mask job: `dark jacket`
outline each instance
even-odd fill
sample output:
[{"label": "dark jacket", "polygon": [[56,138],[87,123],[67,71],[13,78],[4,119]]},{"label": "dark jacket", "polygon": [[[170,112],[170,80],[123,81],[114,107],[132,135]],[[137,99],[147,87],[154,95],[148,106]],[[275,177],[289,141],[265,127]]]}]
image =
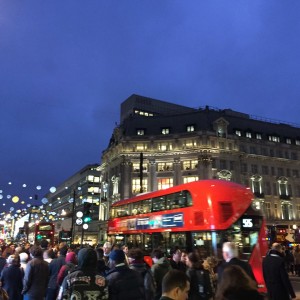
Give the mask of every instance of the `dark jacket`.
[{"label": "dark jacket", "polygon": [[235,290],[233,291],[228,291],[224,296],[224,300],[260,300],[264,300],[264,298],[263,296],[259,294],[257,290]]},{"label": "dark jacket", "polygon": [[185,272],[186,272],[187,267],[186,266],[183,262],[179,261],[178,263],[176,262],[172,259],[170,259],[170,264],[173,269],[179,270]]},{"label": "dark jacket", "polygon": [[108,299],[107,291],[106,282],[105,278],[97,272],[97,255],[95,250],[90,248],[84,248],[79,251],[78,256],[78,265],[76,269],[65,277],[62,284],[57,298],[58,300],[75,298],[85,299],[86,297],[90,297],[90,299],[95,299],[99,300],[104,299]]},{"label": "dark jacket", "polygon": [[197,269],[189,268],[186,273],[190,280],[189,300],[196,300],[200,299],[207,300],[211,298],[212,296],[212,288],[210,280],[209,272],[206,270],[202,268]]},{"label": "dark jacket", "polygon": [[28,295],[31,299],[38,300],[43,300],[45,296],[47,288],[49,277],[49,270],[48,263],[44,261],[42,257],[36,257],[27,263],[23,283],[23,289],[22,293]]},{"label": "dark jacket", "polygon": [[66,256],[59,256],[59,257],[54,259],[50,262],[49,267],[50,276],[48,286],[49,289],[58,289],[57,277],[62,266],[66,264],[65,257]]},{"label": "dark jacket", "polygon": [[0,257],[0,275],[3,269],[7,263],[6,259],[2,257]]},{"label": "dark jacket", "polygon": [[9,299],[18,300],[22,300],[23,298],[22,294],[23,284],[22,282],[24,273],[22,271],[19,266],[15,265],[10,265],[9,267],[5,267],[2,272],[1,274],[1,278],[2,286],[7,292],[9,296]]},{"label": "dark jacket", "polygon": [[140,275],[144,283],[145,293],[145,300],[153,300],[156,288],[155,282],[152,274],[151,270],[146,263],[142,262],[132,261],[134,262],[130,263],[129,268],[138,272]]},{"label": "dark jacket", "polygon": [[145,300],[145,294],[144,283],[139,273],[131,269],[125,264],[122,264],[115,267],[115,268],[108,272],[106,279],[108,280],[108,285],[109,299],[112,300]]},{"label": "dark jacket", "polygon": [[248,263],[237,258],[233,258],[228,262],[224,262],[219,266],[218,271],[218,282],[220,282],[222,277],[223,272],[226,267],[230,265],[235,265],[240,266],[255,282],[256,280],[251,267]]},{"label": "dark jacket", "polygon": [[164,276],[168,271],[172,269],[169,261],[166,257],[162,257],[156,263],[152,265],[151,269],[156,285],[155,299],[159,299],[161,297],[162,291],[162,280]]},{"label": "dark jacket", "polygon": [[292,298],[296,297],[294,290],[289,279],[289,277],[285,268],[284,260],[281,253],[274,250],[271,250],[268,254],[263,261],[263,274],[268,292],[269,300],[289,300],[291,295]]}]

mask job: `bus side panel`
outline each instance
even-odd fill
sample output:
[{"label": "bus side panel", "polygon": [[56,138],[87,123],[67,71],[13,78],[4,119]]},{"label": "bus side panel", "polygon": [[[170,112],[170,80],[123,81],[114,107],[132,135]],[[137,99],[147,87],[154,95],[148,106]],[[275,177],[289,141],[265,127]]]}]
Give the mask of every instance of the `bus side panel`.
[{"label": "bus side panel", "polygon": [[265,256],[268,250],[268,244],[266,238],[265,229],[265,225],[266,227],[265,221],[262,221],[262,226],[260,230],[258,243],[256,245],[249,260],[249,262],[251,266],[257,282],[259,287],[259,291],[264,293],[268,292],[267,291],[263,275],[262,264],[263,259]]}]

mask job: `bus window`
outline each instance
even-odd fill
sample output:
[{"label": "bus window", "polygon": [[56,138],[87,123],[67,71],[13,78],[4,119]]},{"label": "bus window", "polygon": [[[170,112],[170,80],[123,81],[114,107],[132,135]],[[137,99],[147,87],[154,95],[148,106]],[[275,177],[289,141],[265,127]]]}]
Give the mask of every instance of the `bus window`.
[{"label": "bus window", "polygon": [[158,211],[165,210],[166,208],[166,204],[165,197],[163,196],[161,197],[157,197],[152,199],[152,211]]}]

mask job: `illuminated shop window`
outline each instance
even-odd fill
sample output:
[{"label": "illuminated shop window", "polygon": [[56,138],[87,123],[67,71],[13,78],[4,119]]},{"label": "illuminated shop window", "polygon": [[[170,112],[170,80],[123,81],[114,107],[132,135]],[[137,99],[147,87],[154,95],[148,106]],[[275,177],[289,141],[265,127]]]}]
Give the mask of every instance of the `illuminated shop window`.
[{"label": "illuminated shop window", "polygon": [[160,162],[162,163],[157,163],[157,170],[158,172],[165,171],[173,171],[173,163],[171,162]]},{"label": "illuminated shop window", "polygon": [[165,189],[171,187],[173,187],[173,178],[158,178],[158,190]]},{"label": "illuminated shop window", "polygon": [[197,169],[198,165],[198,161],[196,160],[189,160],[187,161],[183,161],[183,170],[192,170]]},{"label": "illuminated shop window", "polygon": [[[140,185],[140,179],[138,178],[136,179],[132,179],[132,193],[135,194],[136,194],[141,192]],[[143,192],[147,192],[148,179],[147,181],[147,179],[143,179],[142,182],[142,186]]]},{"label": "illuminated shop window", "polygon": [[183,183],[187,183],[197,181],[199,180],[199,177],[197,176],[185,176],[187,177],[183,177]]}]

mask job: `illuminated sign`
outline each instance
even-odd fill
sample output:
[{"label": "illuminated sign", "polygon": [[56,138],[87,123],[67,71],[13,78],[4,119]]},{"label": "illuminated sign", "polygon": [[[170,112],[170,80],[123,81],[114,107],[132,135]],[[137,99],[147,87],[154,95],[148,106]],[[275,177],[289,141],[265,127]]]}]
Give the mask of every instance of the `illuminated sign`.
[{"label": "illuminated sign", "polygon": [[262,221],[261,217],[257,216],[246,216],[241,219],[241,224],[242,230],[259,230],[261,227],[261,219]]},{"label": "illuminated sign", "polygon": [[162,226],[163,228],[176,227],[183,227],[183,213],[172,213],[174,214],[169,214],[163,215],[162,222]]}]

